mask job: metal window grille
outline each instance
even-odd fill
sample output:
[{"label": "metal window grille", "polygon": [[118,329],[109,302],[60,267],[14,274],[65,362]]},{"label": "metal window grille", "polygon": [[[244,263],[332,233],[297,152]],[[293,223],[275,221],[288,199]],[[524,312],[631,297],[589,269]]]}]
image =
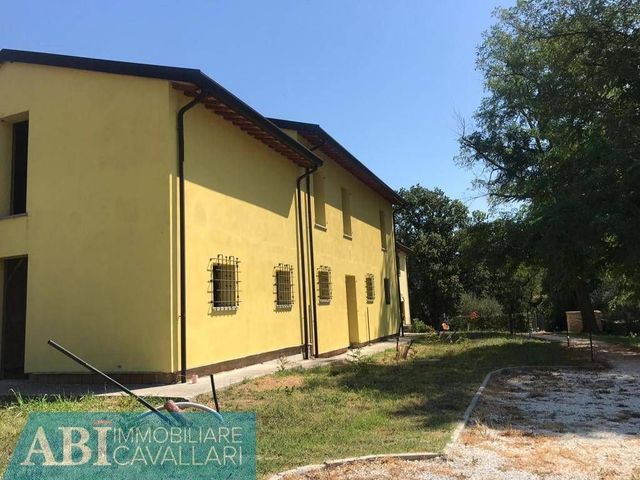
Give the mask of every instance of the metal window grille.
[{"label": "metal window grille", "polygon": [[239,297],[239,260],[232,256],[219,255],[211,260],[211,275],[210,279],[211,287],[211,304],[214,310],[234,310],[238,308],[240,302]]},{"label": "metal window grille", "polygon": [[274,285],[276,301],[276,308],[291,308],[294,302],[293,289],[293,267],[288,264],[279,264],[275,267],[274,274]]},{"label": "metal window grille", "polygon": [[367,274],[365,280],[366,291],[366,295],[367,303],[372,303],[375,299],[375,294],[374,275],[372,274]]},{"label": "metal window grille", "polygon": [[320,266],[317,271],[318,287],[318,297],[319,303],[324,304],[330,303],[332,297],[331,278],[331,271],[330,267],[324,266]]}]

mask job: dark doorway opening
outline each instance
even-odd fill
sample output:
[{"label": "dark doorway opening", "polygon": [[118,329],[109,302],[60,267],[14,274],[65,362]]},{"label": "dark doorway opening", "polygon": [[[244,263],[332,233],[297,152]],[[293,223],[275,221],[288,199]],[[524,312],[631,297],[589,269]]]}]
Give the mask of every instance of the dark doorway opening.
[{"label": "dark doorway opening", "polygon": [[2,324],[1,354],[0,373],[3,378],[21,378],[25,376],[24,368],[25,344],[27,285],[27,266],[28,262],[26,257],[4,260],[4,268]]}]

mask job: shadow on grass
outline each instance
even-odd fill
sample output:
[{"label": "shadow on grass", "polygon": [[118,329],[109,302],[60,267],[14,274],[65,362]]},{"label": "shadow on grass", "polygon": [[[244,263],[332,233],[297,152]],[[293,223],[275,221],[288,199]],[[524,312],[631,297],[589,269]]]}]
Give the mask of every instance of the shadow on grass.
[{"label": "shadow on grass", "polygon": [[[357,354],[353,355],[354,363],[345,362],[308,370],[293,370],[250,381],[221,392],[219,396],[224,411],[256,411],[258,421],[258,471],[260,476],[301,465],[320,462],[330,458],[340,458],[369,454],[425,451],[439,451],[446,445],[455,422],[459,420],[483,378],[489,371],[506,366],[565,364],[569,362],[568,352],[559,345],[536,340],[532,341],[495,334],[484,334],[473,340],[462,337],[453,344],[433,336],[416,339],[410,360],[396,361],[394,349],[357,361]],[[199,401],[211,402],[207,397]]]},{"label": "shadow on grass", "polygon": [[[502,335],[493,335],[488,338],[489,344],[462,341],[465,345],[443,345],[437,341],[422,341],[416,346],[417,356],[409,361],[367,362],[356,365],[339,365],[331,368],[331,375],[336,377],[341,388],[354,392],[361,392],[373,397],[392,398],[404,397],[413,398],[413,402],[400,402],[399,408],[392,412],[396,416],[409,417],[421,422],[426,429],[444,427],[459,419],[485,376],[488,372],[502,367],[527,365],[546,366],[577,364],[583,360],[569,354],[560,344],[550,344],[538,341],[511,340]],[[433,355],[428,351],[434,349]]]}]

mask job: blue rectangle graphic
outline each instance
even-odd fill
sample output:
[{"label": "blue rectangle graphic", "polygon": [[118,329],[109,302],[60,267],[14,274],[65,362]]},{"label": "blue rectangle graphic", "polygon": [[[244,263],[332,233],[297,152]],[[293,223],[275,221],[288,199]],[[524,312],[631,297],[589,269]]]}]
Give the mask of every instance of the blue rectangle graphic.
[{"label": "blue rectangle graphic", "polygon": [[165,415],[164,420],[156,414],[106,413],[32,413],[22,433],[5,474],[5,478],[16,480],[49,479],[56,480],[107,479],[111,480],[138,479],[225,479],[256,480],[256,430],[254,413],[225,413],[223,421],[208,413],[186,413],[176,416]]}]

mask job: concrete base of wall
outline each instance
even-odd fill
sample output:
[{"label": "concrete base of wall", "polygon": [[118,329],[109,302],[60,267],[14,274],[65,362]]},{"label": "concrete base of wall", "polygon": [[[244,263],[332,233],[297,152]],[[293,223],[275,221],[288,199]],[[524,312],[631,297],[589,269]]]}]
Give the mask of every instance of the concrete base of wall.
[{"label": "concrete base of wall", "polygon": [[[29,374],[29,380],[35,383],[42,384],[97,385],[108,385],[103,378],[96,374],[88,373],[41,373],[33,374]],[[179,373],[148,372],[138,373],[133,372],[129,373],[113,373],[109,372],[107,374],[122,384],[127,384],[131,385],[138,384],[142,385],[147,384],[167,384],[179,382]]]},{"label": "concrete base of wall", "polygon": [[[302,351],[302,346],[295,346],[217,363],[193,368],[187,370],[187,376],[195,375],[203,376],[241,368],[255,364],[262,363],[282,357],[298,354]],[[166,384],[178,383],[180,379],[180,372],[167,373],[157,372],[120,372],[116,373],[105,372],[110,376],[122,384],[137,385]],[[69,374],[55,373],[38,373],[29,375],[29,379],[35,383],[46,384],[62,384],[97,385],[106,384],[103,378],[96,374],[88,373],[73,373]]]},{"label": "concrete base of wall", "polygon": [[389,335],[373,339],[369,342],[363,342],[351,345],[351,348],[361,348],[370,344],[389,340],[394,339],[398,336],[396,334],[392,334],[390,335]]},{"label": "concrete base of wall", "polygon": [[[293,346],[277,350],[193,368],[187,370],[187,376],[195,375],[204,376],[237,369],[301,353],[304,346]],[[28,376],[32,382],[42,384],[99,385],[106,383],[99,375],[89,373],[40,373],[32,374]],[[120,372],[116,373],[106,372],[110,376],[122,384],[136,385],[171,384],[180,382],[180,372],[167,373],[159,372],[136,372],[126,373]],[[369,344],[395,339],[396,335],[392,334],[351,346],[359,349]],[[335,350],[318,354],[318,358],[328,358],[343,354],[349,350],[346,346]]]},{"label": "concrete base of wall", "polygon": [[389,340],[396,338],[396,334],[389,335],[370,340],[371,341],[352,344],[348,347],[345,347],[331,351],[318,354],[318,358],[327,358],[335,356],[340,355],[348,351],[349,348],[361,348],[366,346],[372,344]]},{"label": "concrete base of wall", "polygon": [[251,365],[262,363],[284,357],[301,353],[303,350],[303,346],[294,346],[273,351],[252,355],[245,357],[193,368],[186,371],[188,376],[195,374],[199,376],[203,376],[241,368]]},{"label": "concrete base of wall", "polygon": [[347,352],[348,348],[344,347],[345,348],[342,348],[326,352],[320,353],[317,356],[317,358],[328,358],[343,354],[343,353]]}]

